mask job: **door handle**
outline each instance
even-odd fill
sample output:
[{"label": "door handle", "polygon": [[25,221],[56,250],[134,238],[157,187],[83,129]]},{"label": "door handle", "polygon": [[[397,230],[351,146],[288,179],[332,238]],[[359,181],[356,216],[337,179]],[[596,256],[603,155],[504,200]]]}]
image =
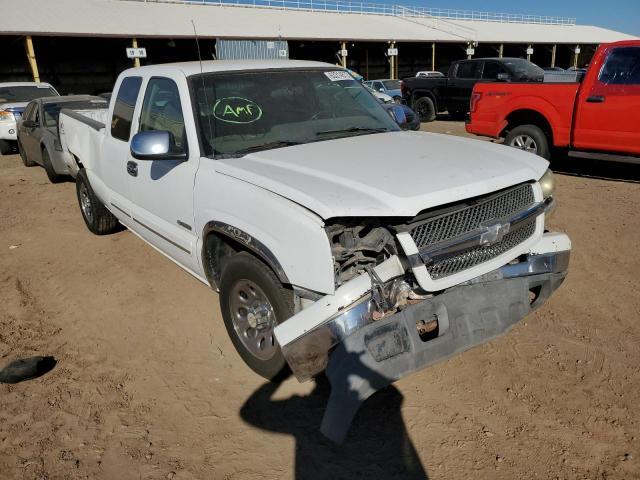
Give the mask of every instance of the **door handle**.
[{"label": "door handle", "polygon": [[605,99],[605,97],[603,96],[591,96],[586,99],[586,102],[591,103],[604,103]]},{"label": "door handle", "polygon": [[128,161],[127,164],[127,173],[132,176],[136,177],[138,173],[138,167],[136,162],[132,161]]}]

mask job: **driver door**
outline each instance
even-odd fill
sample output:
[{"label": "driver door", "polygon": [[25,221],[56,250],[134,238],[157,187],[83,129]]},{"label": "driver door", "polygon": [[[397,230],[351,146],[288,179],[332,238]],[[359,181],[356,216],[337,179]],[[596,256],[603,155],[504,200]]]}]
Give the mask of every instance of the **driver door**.
[{"label": "driver door", "polygon": [[[172,79],[164,77],[151,77],[147,82],[138,122],[138,132],[151,131],[168,131],[171,135],[173,146],[172,150],[178,154],[187,152],[189,157],[185,160],[176,159],[146,160],[132,159],[132,166],[129,179],[132,196],[132,212],[137,233],[154,246],[193,272],[198,270],[198,257],[196,249],[197,233],[194,226],[193,187],[200,160],[197,139],[195,135],[195,123],[183,113],[190,111],[189,94],[186,82],[180,86]],[[187,131],[193,132],[194,138],[188,139]]]}]

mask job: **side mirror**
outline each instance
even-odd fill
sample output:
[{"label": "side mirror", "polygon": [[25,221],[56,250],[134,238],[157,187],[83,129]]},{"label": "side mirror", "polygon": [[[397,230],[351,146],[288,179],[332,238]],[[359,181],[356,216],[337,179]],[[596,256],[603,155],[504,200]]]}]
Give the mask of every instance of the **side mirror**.
[{"label": "side mirror", "polygon": [[508,82],[511,78],[509,74],[507,73],[498,73],[496,79],[498,81]]},{"label": "side mirror", "polygon": [[132,157],[141,160],[187,160],[187,152],[175,152],[172,148],[175,144],[172,133],[165,131],[144,131],[138,133],[132,138],[130,148]]},{"label": "side mirror", "polygon": [[38,123],[32,120],[24,120],[22,123],[23,127],[29,129],[33,129],[37,127],[38,127]]}]

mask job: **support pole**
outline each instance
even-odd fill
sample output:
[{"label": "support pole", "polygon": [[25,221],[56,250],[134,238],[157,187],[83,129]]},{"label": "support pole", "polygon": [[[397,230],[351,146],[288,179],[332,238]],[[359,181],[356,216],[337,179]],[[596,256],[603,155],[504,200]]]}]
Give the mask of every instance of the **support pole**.
[{"label": "support pole", "polygon": [[[133,59],[133,64],[136,68],[140,67],[140,59],[136,57],[136,58]],[[137,38],[133,38],[132,41],[132,48],[138,48]]]},{"label": "support pole", "polygon": [[531,44],[529,46],[528,44],[527,51],[527,60],[530,61],[531,61],[531,55],[532,54],[528,53],[533,47]]},{"label": "support pole", "polygon": [[434,41],[432,44],[432,71],[436,71],[436,44]]},{"label": "support pole", "polygon": [[504,52],[504,44],[500,44],[499,49],[499,58],[503,58]]},{"label": "support pole", "polygon": [[552,47],[552,51],[551,66],[552,68],[555,67],[556,61],[556,56],[557,46],[555,43]]},{"label": "support pole", "polygon": [[341,61],[342,67],[346,68],[347,66],[347,58],[345,54],[344,56],[344,52],[346,51],[346,43],[347,42],[343,41],[341,43]]},{"label": "support pole", "polygon": [[40,82],[40,78],[36,58],[31,35],[25,37],[25,47],[29,64],[32,72],[33,80],[36,82]]},{"label": "support pole", "polygon": [[[395,57],[394,55],[394,74],[392,78],[395,79],[399,78],[398,77],[398,70],[399,58],[397,54]],[[393,42],[393,48],[397,48],[395,42]]]},{"label": "support pole", "polygon": [[[473,49],[473,43],[469,42],[467,45],[467,50],[471,49],[472,47]],[[467,53],[467,59],[472,59],[472,54]]]},{"label": "support pole", "polygon": [[576,68],[578,67],[578,63],[579,51],[580,45],[576,45],[574,52],[574,65],[573,63],[574,68]]}]

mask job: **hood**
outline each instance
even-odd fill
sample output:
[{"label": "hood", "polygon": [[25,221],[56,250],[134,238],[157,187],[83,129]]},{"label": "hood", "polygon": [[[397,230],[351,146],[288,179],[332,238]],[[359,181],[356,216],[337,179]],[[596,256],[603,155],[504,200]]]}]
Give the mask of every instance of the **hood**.
[{"label": "hood", "polygon": [[548,167],[548,162],[541,158],[516,149],[483,141],[423,132],[391,132],[324,141],[258,152],[234,159],[215,160],[217,172],[251,183],[289,199],[313,211],[323,218],[363,216],[382,217],[413,217],[423,210],[485,194],[526,181],[539,179]]},{"label": "hood", "polygon": [[0,102],[0,109],[22,112],[23,112],[29,102]]}]

